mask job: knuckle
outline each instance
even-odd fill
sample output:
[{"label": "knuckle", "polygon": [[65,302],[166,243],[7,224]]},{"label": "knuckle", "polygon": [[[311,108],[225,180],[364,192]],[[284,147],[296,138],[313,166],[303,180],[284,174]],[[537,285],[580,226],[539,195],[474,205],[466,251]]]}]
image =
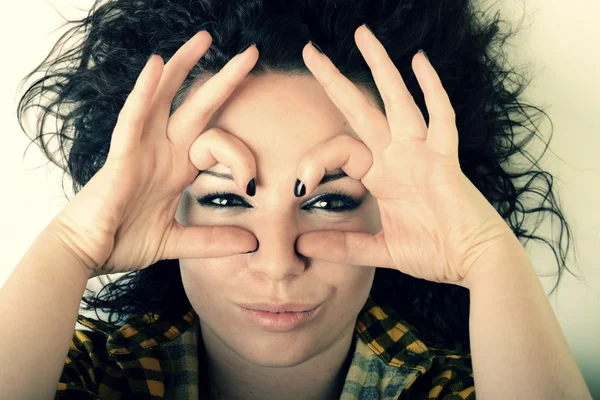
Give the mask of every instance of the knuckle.
[{"label": "knuckle", "polygon": [[254,168],[254,163],[247,159],[244,159],[244,161],[242,165],[242,167],[245,171],[249,171],[252,172],[252,175],[255,175]]},{"label": "knuckle", "polygon": [[382,93],[382,95],[385,104],[391,108],[396,109],[402,108],[400,106],[408,101],[415,101],[412,95],[407,96],[403,96],[399,92],[395,91],[388,91],[390,92]]},{"label": "knuckle", "polygon": [[226,133],[219,128],[211,128],[203,133],[201,136],[212,139],[218,138],[222,138],[224,135]]},{"label": "knuckle", "polygon": [[372,121],[372,112],[371,112],[367,109],[363,109],[363,111],[355,113],[353,117],[353,118],[355,122],[358,126],[364,126],[368,124]]},{"label": "knuckle", "polygon": [[322,146],[316,146],[304,155],[300,161],[298,165],[298,170],[303,172],[307,172],[315,164],[319,161],[324,150]]},{"label": "knuckle", "polygon": [[199,136],[198,140],[203,146],[210,147],[219,146],[223,146],[223,144],[227,142],[227,138],[226,133],[218,129],[210,129],[212,130],[206,131]]},{"label": "knuckle", "polygon": [[334,91],[338,89],[341,81],[345,78],[343,74],[336,68],[338,67],[334,67],[334,71],[330,74],[329,74],[327,78],[323,80],[322,84],[325,89]]},{"label": "knuckle", "polygon": [[127,109],[123,108],[119,113],[117,117],[117,121],[116,124],[123,127],[130,123],[130,122],[133,119]]},{"label": "knuckle", "polygon": [[120,112],[117,118],[118,121],[121,121],[127,124],[134,124],[136,125],[144,122],[145,118],[145,113],[140,110],[133,107],[129,107],[125,106]]},{"label": "knuckle", "polygon": [[350,241],[346,239],[348,239],[346,235],[340,232],[342,242],[342,246],[344,253],[343,252],[344,258],[342,262],[348,264],[351,259],[351,253],[352,249],[350,245]]},{"label": "knuckle", "polygon": [[374,70],[385,69],[389,66],[389,61],[382,57],[376,57],[375,59],[370,61],[370,69]]},{"label": "knuckle", "polygon": [[340,145],[343,146],[353,147],[358,144],[359,144],[358,140],[349,135],[341,135],[339,139]]},{"label": "knuckle", "polygon": [[335,89],[335,78],[332,77],[328,77],[321,82],[323,87],[326,91],[334,91]]},{"label": "knuckle", "polygon": [[126,118],[121,119],[123,120],[117,121],[115,128],[119,129],[119,131],[124,132],[129,132],[137,126],[141,125],[141,122],[137,122],[137,121]]},{"label": "knuckle", "polygon": [[437,113],[436,117],[438,118],[442,121],[447,121],[451,123],[451,122],[455,121],[456,116],[453,110],[443,110],[438,113]]}]

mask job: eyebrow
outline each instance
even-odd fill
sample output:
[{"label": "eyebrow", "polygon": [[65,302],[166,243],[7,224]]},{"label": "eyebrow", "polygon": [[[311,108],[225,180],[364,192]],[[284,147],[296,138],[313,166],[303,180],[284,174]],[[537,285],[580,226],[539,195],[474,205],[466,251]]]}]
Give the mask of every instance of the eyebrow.
[{"label": "eyebrow", "polygon": [[[349,176],[342,170],[338,170],[340,171],[330,174],[326,174],[319,183],[318,185],[321,185],[347,177]],[[196,178],[200,175],[204,174],[212,176],[219,178],[233,181],[233,178],[231,174],[221,173],[208,170],[200,170]]]}]

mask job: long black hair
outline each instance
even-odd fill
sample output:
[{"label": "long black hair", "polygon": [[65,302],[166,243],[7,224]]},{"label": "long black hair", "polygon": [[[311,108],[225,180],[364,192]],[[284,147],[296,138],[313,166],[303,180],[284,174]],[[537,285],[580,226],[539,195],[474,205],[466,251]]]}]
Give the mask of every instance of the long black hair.
[{"label": "long black hair", "polygon": [[[316,43],[348,78],[374,95],[384,108],[369,69],[353,41],[354,30],[366,22],[386,48],[427,121],[428,113],[410,62],[417,49],[424,49],[438,73],[455,109],[459,138],[459,158],[462,170],[506,221],[522,242],[533,239],[549,246],[558,264],[557,288],[563,269],[569,270],[565,262],[573,234],[560,209],[552,175],[539,167],[538,160],[527,151],[530,140],[538,138],[548,148],[551,137],[544,139],[538,129],[540,117],[549,117],[542,109],[525,103],[520,97],[529,81],[509,65],[504,46],[514,33],[497,11],[491,15],[478,9],[468,0],[125,0],[97,0],[85,18],[66,22],[72,26],[59,40],[47,57],[24,81],[41,71],[43,75],[28,86],[19,103],[17,112],[21,128],[26,109],[38,107],[40,111],[35,132],[30,138],[39,145],[49,160],[62,168],[72,178],[74,193],[78,192],[105,162],[117,116],[150,54],[160,54],[166,62],[193,34],[206,28],[213,37],[212,46],[192,71],[173,102],[172,112],[180,105],[195,79],[217,73],[234,55],[251,43],[256,43],[261,55],[250,74],[259,74],[268,71],[284,74],[310,74],[302,59],[301,49],[310,40]],[[371,295],[377,300],[393,307],[401,317],[421,331],[423,339],[440,346],[469,349],[469,291],[462,287],[425,281],[388,269],[377,269]],[[167,317],[177,315],[191,307],[183,288],[177,260],[163,260],[148,268],[128,273],[109,283],[98,293],[88,290],[82,300],[84,309],[109,312],[108,322],[121,322],[132,314],[155,312]],[[561,230],[553,240],[535,235],[542,219],[528,229],[525,225],[533,215],[558,219]],[[57,139],[57,150],[51,150],[50,140]],[[49,125],[49,118],[56,118],[56,126]]]}]

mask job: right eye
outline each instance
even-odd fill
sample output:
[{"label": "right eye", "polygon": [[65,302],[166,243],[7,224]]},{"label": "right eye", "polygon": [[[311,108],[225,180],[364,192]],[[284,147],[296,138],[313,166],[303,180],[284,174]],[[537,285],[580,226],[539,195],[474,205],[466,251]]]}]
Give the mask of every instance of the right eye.
[{"label": "right eye", "polygon": [[220,192],[216,192],[214,193],[210,193],[204,196],[198,197],[196,199],[199,204],[204,207],[215,208],[221,208],[219,209],[228,208],[252,208],[249,204],[243,200],[243,198],[239,196],[232,193]]}]

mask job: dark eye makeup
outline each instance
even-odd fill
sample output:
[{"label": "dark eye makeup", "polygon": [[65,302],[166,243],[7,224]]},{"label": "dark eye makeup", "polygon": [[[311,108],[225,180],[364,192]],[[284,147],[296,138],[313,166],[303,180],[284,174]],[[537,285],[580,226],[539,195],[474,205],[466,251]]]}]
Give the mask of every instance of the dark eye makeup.
[{"label": "dark eye makeup", "polygon": [[[339,213],[351,211],[356,209],[362,204],[363,200],[356,199],[340,191],[324,193],[319,195],[302,205],[302,210],[308,211],[315,210]],[[197,202],[203,207],[219,209],[232,209],[253,208],[241,196],[227,192],[214,192],[203,196],[196,197]]]}]

